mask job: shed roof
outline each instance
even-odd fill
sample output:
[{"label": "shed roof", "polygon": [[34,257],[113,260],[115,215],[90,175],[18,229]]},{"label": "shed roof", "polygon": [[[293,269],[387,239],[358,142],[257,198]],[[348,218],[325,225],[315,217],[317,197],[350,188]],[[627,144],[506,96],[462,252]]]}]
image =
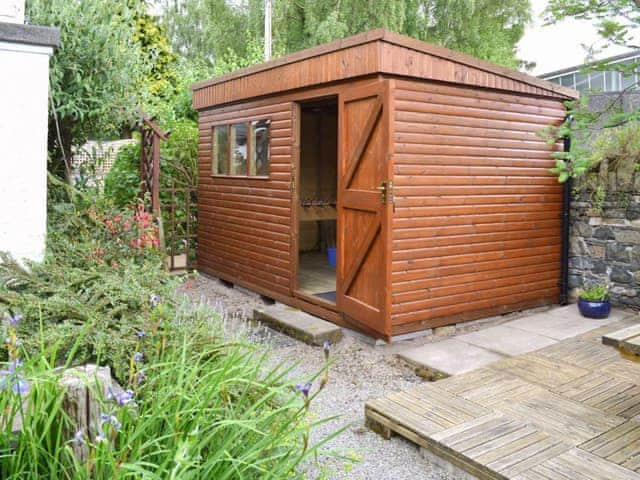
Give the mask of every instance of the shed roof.
[{"label": "shed roof", "polygon": [[574,99],[579,97],[579,93],[572,89],[454,51],[382,29],[377,29],[290,54],[279,58],[194,84],[194,107],[198,109],[239,101],[361,76],[380,74],[393,74],[402,76],[519,92],[563,99]]}]

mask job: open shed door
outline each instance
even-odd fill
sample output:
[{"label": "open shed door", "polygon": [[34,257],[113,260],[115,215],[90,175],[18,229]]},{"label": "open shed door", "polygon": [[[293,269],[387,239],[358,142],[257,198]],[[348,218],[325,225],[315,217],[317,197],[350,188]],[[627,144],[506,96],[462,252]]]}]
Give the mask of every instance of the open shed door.
[{"label": "open shed door", "polygon": [[388,82],[381,81],[369,86],[349,89],[340,95],[339,102],[338,225],[337,245],[338,249],[337,302],[340,311],[346,316],[345,320],[378,337],[386,337],[391,333],[386,322],[390,291],[390,248],[388,236],[393,194],[388,157],[388,115],[385,103]]}]

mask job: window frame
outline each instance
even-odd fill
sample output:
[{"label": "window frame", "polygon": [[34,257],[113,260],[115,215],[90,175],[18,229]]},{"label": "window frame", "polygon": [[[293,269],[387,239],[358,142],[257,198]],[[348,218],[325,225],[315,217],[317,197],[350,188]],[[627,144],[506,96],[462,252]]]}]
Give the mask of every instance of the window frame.
[{"label": "window frame", "polygon": [[[256,116],[239,119],[231,119],[224,121],[212,123],[210,128],[211,140],[211,161],[210,176],[214,178],[220,178],[252,180],[271,180],[271,168],[267,175],[250,175],[251,169],[251,157],[253,148],[251,136],[252,136],[252,122],[265,121],[269,123],[268,144],[269,151],[268,162],[271,167],[272,136],[271,131],[273,121],[271,116]],[[231,174],[233,147],[231,143],[233,126],[239,124],[246,124],[247,128],[247,173],[242,175],[236,174]],[[218,157],[214,158],[216,141],[215,140],[215,130],[220,127],[226,127],[227,131],[227,173],[214,173],[214,162]]]}]

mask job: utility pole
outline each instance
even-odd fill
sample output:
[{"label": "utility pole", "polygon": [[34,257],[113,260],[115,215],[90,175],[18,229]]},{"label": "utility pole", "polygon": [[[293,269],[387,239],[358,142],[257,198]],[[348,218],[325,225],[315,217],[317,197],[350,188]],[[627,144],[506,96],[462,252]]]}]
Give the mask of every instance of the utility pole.
[{"label": "utility pole", "polygon": [[264,37],[264,60],[269,61],[272,56],[272,0],[265,0],[265,14]]}]

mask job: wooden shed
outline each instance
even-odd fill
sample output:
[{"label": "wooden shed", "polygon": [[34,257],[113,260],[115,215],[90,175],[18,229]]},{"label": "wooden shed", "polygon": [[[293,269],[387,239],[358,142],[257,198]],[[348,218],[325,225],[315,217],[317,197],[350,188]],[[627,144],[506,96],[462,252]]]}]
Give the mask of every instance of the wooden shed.
[{"label": "wooden shed", "polygon": [[[375,337],[383,338],[555,302],[560,295],[563,189],[549,170],[554,165],[550,153],[563,145],[549,146],[535,134],[548,124],[561,122],[565,116],[564,101],[578,97],[576,91],[464,55],[384,30],[375,30],[286,56],[193,85],[194,105],[199,112],[199,237],[198,264],[201,271]],[[338,264],[333,268],[326,251],[335,246]]]}]

